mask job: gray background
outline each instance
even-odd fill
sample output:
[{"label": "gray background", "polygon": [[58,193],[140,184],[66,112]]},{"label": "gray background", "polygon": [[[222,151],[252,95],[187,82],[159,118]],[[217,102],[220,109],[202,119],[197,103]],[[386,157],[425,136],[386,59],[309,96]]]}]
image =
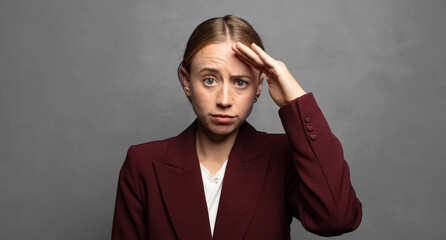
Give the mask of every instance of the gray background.
[{"label": "gray background", "polygon": [[[110,235],[118,173],[129,145],[177,135],[192,122],[195,116],[177,81],[176,70],[188,37],[196,25],[207,18],[232,14],[244,17],[258,30],[270,55],[285,62],[305,90],[313,92],[333,131],[343,143],[346,159],[350,165],[352,182],[363,204],[364,216],[359,230],[334,239],[446,239],[444,215],[446,211],[445,174],[445,123],[446,27],[446,1],[353,0],[347,1],[223,1],[63,0],[0,0],[0,239],[109,239]],[[249,120],[257,129],[272,132],[283,132],[274,104],[265,89]],[[292,239],[321,239],[317,236],[305,232],[298,221],[293,221]]]}]

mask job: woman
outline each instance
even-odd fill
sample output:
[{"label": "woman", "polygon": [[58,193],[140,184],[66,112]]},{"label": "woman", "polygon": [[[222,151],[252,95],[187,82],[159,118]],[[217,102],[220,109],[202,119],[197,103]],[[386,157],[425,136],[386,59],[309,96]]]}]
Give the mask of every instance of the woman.
[{"label": "woman", "polygon": [[[191,102],[197,118],[184,132],[174,138],[131,146],[120,172],[112,234],[113,239],[290,239],[290,224],[294,215],[307,230],[323,236],[337,235],[357,229],[362,217],[361,205],[351,185],[348,166],[344,160],[341,145],[330,129],[311,93],[306,93],[296,81],[283,63],[274,59],[264,52],[262,43],[256,32],[245,20],[232,16],[207,20],[198,26],[189,38],[179,73],[185,93]],[[279,113],[286,134],[268,134],[257,131],[245,121],[262,90],[264,76],[266,76],[271,97],[280,108]]]}]

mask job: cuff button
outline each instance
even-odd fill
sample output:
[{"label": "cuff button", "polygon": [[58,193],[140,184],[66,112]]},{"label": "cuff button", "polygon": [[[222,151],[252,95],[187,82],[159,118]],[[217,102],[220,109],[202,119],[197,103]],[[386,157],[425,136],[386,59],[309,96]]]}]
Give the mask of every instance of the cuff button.
[{"label": "cuff button", "polygon": [[312,122],[311,121],[311,116],[309,115],[305,115],[304,120],[306,123]]},{"label": "cuff button", "polygon": [[311,134],[309,135],[311,136],[309,136],[311,140],[316,140],[317,139],[317,135],[313,133]]},{"label": "cuff button", "polygon": [[313,125],[311,123],[308,123],[307,125],[306,123],[306,127],[309,132],[312,132],[314,129]]}]

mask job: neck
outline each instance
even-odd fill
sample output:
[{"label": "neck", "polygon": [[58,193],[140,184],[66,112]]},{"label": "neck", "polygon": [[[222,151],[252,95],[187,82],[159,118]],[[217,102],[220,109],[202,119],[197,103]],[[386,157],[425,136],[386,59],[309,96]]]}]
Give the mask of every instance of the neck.
[{"label": "neck", "polygon": [[238,129],[230,134],[221,136],[221,135],[216,136],[216,135],[211,133],[198,121],[197,125],[196,138],[196,147],[197,153],[200,163],[204,165],[212,174],[216,173],[228,158],[231,150],[235,142],[236,137],[238,132]]}]

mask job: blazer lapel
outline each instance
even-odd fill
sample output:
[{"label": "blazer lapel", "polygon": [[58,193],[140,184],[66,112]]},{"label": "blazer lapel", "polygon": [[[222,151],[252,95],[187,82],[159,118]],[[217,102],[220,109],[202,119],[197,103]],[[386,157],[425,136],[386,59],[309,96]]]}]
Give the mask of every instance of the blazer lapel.
[{"label": "blazer lapel", "polygon": [[163,163],[153,163],[159,185],[165,205],[178,239],[212,239],[210,229],[207,207],[198,159],[196,152],[195,137],[196,124],[195,122],[182,133],[174,139],[167,152]]},{"label": "blazer lapel", "polygon": [[214,239],[243,239],[248,228],[262,190],[267,169],[269,156],[265,156],[264,151],[261,151],[262,147],[258,143],[261,138],[266,135],[255,130],[252,126],[245,122],[240,128],[235,144],[230,154],[223,182],[222,190],[214,232]]},{"label": "blazer lapel", "polygon": [[[178,239],[212,239],[207,208],[195,142],[196,121],[182,133],[174,139],[167,152],[163,163],[153,162],[156,175],[167,210]],[[248,228],[262,190],[270,156],[265,156],[264,151],[258,151],[263,148],[257,144],[265,133],[258,132],[246,122],[241,126],[234,145],[231,151],[225,173],[214,232],[213,239],[243,239]]]}]

